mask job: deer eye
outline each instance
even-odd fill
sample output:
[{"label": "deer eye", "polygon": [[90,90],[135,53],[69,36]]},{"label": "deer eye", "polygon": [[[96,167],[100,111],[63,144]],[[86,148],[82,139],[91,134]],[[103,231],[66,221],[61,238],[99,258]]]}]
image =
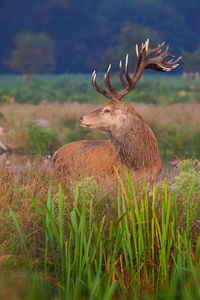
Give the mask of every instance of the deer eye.
[{"label": "deer eye", "polygon": [[110,109],[108,108],[107,107],[104,111],[104,113],[110,113]]}]

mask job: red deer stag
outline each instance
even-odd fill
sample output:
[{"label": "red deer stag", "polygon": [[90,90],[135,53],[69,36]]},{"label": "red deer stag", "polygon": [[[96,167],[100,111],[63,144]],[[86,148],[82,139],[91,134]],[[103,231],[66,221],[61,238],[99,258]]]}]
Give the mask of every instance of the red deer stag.
[{"label": "red deer stag", "polygon": [[[119,65],[120,75],[120,79],[124,89],[118,93],[112,86],[110,80],[110,72],[111,66],[110,64],[105,75],[105,83],[107,90],[100,88],[96,82],[96,75],[95,70],[92,75],[92,84],[95,90],[109,99],[108,103],[100,108],[89,114],[80,118],[78,123],[83,127],[99,130],[109,136],[110,140],[100,140],[96,141],[88,140],[84,140],[71,143],[65,145],[55,152],[53,159],[55,167],[68,172],[73,171],[78,168],[84,168],[85,172],[93,174],[109,175],[114,172],[113,165],[119,168],[125,165],[132,174],[138,178],[144,178],[148,181],[154,180],[161,171],[162,167],[160,155],[156,139],[152,131],[148,125],[129,103],[121,102],[121,98],[128,94],[136,85],[143,73],[145,69],[154,69],[152,70],[167,72],[177,67],[177,62],[182,58],[173,59],[166,61],[167,57],[175,57],[168,53],[168,45],[163,53],[161,49],[165,43],[164,42],[154,49],[149,49],[149,40],[142,44],[141,51],[138,51],[138,45],[136,45],[136,53],[137,59],[134,72],[131,76],[128,71],[128,55],[126,56],[125,67],[125,80],[122,74],[122,64],[121,60]],[[151,57],[154,52],[156,57]]]}]

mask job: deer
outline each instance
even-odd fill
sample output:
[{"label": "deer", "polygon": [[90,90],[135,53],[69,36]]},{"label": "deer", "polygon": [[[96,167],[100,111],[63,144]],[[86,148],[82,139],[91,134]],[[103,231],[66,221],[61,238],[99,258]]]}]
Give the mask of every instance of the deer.
[{"label": "deer", "polygon": [[[179,65],[178,62],[182,57],[176,58],[168,52],[169,46],[163,51],[164,41],[152,50],[149,46],[149,38],[141,47],[141,51],[136,44],[136,64],[133,74],[130,74],[128,68],[128,53],[125,60],[125,79],[122,70],[122,60],[119,64],[119,75],[123,88],[121,91],[117,91],[112,85],[110,79],[111,64],[108,68],[104,78],[106,89],[102,89],[97,83],[95,70],[92,75],[92,87],[99,93],[109,99],[108,103],[96,110],[79,118],[79,125],[86,128],[94,129],[104,133],[109,137],[109,140],[82,140],[70,143],[63,146],[54,153],[53,160],[54,166],[60,170],[69,173],[81,168],[88,174],[96,174],[102,176],[109,176],[115,172],[114,167],[120,170],[125,169],[131,172],[135,178],[145,179],[146,181],[150,182],[156,179],[162,170],[162,164],[158,144],[153,132],[149,126],[130,103],[120,101],[123,97],[133,90],[135,86],[141,77],[145,69],[150,69],[163,72],[168,72],[175,68]],[[167,56],[172,59],[166,60]]]}]

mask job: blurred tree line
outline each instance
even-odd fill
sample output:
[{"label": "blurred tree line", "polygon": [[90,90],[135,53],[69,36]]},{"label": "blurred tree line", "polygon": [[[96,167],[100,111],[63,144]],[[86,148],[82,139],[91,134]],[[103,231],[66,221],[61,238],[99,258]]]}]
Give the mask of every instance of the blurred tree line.
[{"label": "blurred tree line", "polygon": [[127,51],[134,60],[135,44],[144,42],[149,36],[152,48],[164,40],[171,46],[173,54],[178,55],[183,53],[185,61],[184,69],[189,71],[191,64],[200,70],[200,64],[198,60],[198,53],[192,56],[192,61],[189,53],[195,53],[200,44],[200,25],[199,21],[200,15],[198,0],[182,0],[181,6],[179,0],[131,0],[103,0],[99,1],[87,0],[42,0],[35,0],[30,3],[25,0],[8,0],[3,3],[0,13],[0,37],[3,41],[0,51],[1,62],[0,72],[10,72],[9,67],[21,73],[40,73],[53,71],[57,73],[68,72],[90,72],[94,67],[101,71],[105,71],[107,63],[113,63],[113,69],[118,70],[118,61],[124,57]]},{"label": "blurred tree line", "polygon": [[198,47],[197,50],[192,53],[184,50],[183,48],[181,51],[181,53],[184,58],[184,72],[188,73],[193,72],[193,73],[198,72],[200,72],[200,47]]},{"label": "blurred tree line", "polygon": [[27,33],[23,33],[25,34],[20,34],[16,36],[15,41],[15,49],[11,54],[11,58],[5,61],[4,64],[8,66],[12,69],[26,75],[31,75],[41,73],[46,73],[54,70],[55,65],[54,56],[54,48],[52,40],[46,35],[41,33],[39,34]]}]

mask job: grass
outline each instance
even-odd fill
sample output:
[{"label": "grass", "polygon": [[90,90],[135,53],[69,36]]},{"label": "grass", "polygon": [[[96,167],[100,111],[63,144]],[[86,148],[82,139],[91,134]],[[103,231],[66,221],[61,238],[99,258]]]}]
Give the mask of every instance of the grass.
[{"label": "grass", "polygon": [[[73,194],[73,200],[66,196],[65,184],[57,184],[55,193],[55,181],[51,181],[45,198],[29,193],[29,205],[32,212],[30,219],[35,219],[38,223],[37,238],[40,242],[35,244],[36,248],[34,252],[30,240],[31,231],[26,231],[20,215],[20,208],[13,207],[13,203],[9,204],[9,213],[8,217],[13,225],[11,231],[9,246],[9,258],[5,261],[6,278],[15,277],[21,267],[25,275],[23,281],[25,287],[23,291],[15,284],[15,292],[27,299],[127,299],[199,299],[200,295],[199,280],[199,265],[200,261],[199,248],[200,244],[199,235],[199,207],[193,203],[193,195],[194,185],[192,185],[185,201],[186,203],[184,218],[180,215],[179,196],[175,194],[165,182],[155,185],[153,189],[153,196],[149,195],[145,182],[141,192],[137,195],[128,172],[124,183],[116,172],[118,179],[118,192],[113,195],[111,209],[116,212],[109,219],[109,213],[102,208],[110,202],[99,203],[100,191],[90,193],[88,198],[83,187],[84,183],[78,184]],[[20,259],[17,266],[13,267],[16,256]],[[102,206],[99,214],[98,205]]]}]

